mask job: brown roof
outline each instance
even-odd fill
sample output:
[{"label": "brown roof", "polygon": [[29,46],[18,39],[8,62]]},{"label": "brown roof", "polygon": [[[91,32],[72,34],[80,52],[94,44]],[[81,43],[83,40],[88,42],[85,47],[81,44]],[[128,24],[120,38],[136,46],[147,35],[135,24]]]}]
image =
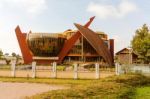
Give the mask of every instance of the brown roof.
[{"label": "brown roof", "polygon": [[78,24],[75,24],[75,25],[83,36],[85,37],[90,44],[100,56],[102,56],[107,63],[111,66],[113,65],[113,62],[111,54],[104,42],[96,33],[89,29],[82,26]]},{"label": "brown roof", "polygon": [[128,50],[132,51],[133,54],[132,48],[123,48],[123,49],[117,52],[116,55],[117,55],[124,51],[124,50]]}]

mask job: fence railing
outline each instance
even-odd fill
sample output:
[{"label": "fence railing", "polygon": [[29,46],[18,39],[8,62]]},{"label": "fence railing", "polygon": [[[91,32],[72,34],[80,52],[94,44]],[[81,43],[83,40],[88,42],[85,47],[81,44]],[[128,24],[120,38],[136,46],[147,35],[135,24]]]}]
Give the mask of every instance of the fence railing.
[{"label": "fence railing", "polygon": [[130,64],[125,64],[121,65],[117,63],[115,65],[116,71],[116,75],[118,75],[131,72],[134,73],[148,74],[150,75],[150,64],[132,64],[128,65]]},{"label": "fence railing", "polygon": [[111,76],[115,74],[114,71],[114,69],[100,68],[100,65],[97,63],[96,63],[89,68],[79,65],[81,64],[76,63],[71,66],[65,66],[57,65],[56,62],[54,62],[50,65],[48,66],[40,65],[40,66],[35,63],[37,62],[32,62],[32,64],[30,65],[19,65],[19,66],[14,63],[16,62],[12,62],[11,66],[7,66],[8,69],[6,70],[0,68],[0,76],[18,77],[27,77],[34,78],[38,77],[47,78],[64,78],[83,79],[99,79],[101,76],[101,78]]}]

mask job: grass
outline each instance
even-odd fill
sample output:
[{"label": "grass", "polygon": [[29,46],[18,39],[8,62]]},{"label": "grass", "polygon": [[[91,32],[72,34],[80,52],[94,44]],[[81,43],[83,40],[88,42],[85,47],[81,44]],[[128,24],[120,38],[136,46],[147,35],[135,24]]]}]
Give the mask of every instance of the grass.
[{"label": "grass", "polygon": [[19,77],[15,78],[9,77],[0,77],[0,81],[7,82],[20,82],[25,83],[23,82],[34,83],[43,83],[48,84],[63,85],[74,85],[85,84],[93,82],[91,81],[93,80],[82,80],[78,79],[80,80],[66,79],[55,79],[41,78],[34,78],[36,79],[32,78],[25,78]]},{"label": "grass", "polygon": [[0,70],[10,70],[11,68],[11,66],[9,65],[0,65]]},{"label": "grass", "polygon": [[31,97],[27,97],[30,99],[134,99],[133,96],[135,95],[135,91],[137,87],[145,85],[150,84],[149,79],[143,76],[139,75],[123,75],[118,77],[116,76],[113,77],[100,80],[87,80],[91,82],[82,83],[86,81],[82,80],[78,82],[80,83],[76,84],[72,84],[71,88],[66,90],[61,90],[51,91],[41,94],[36,95]]},{"label": "grass", "polygon": [[[77,79],[79,80],[67,79],[46,79],[38,78],[34,79],[30,78],[6,78],[0,77],[0,81],[22,82],[39,83],[53,84],[62,85],[66,85],[70,87],[69,89],[60,90],[50,91],[45,93],[39,94],[36,95],[31,97],[27,97],[27,99],[135,99],[135,97],[141,92],[138,90],[142,90],[142,86],[148,86],[150,83],[150,79],[144,76],[140,75],[130,74],[131,75],[127,75],[115,76],[98,80],[85,80]],[[147,89],[143,88],[147,91],[145,93],[149,91],[149,86],[148,89],[146,88]],[[146,99],[144,98],[136,98],[139,99]],[[139,88],[141,89],[138,89]]]},{"label": "grass", "polygon": [[67,66],[59,65],[57,67],[58,72],[59,71],[64,71],[66,67]]},{"label": "grass", "polygon": [[144,99],[142,98],[146,99],[150,99],[150,86],[144,86],[136,88],[135,95],[132,97],[135,99]]}]

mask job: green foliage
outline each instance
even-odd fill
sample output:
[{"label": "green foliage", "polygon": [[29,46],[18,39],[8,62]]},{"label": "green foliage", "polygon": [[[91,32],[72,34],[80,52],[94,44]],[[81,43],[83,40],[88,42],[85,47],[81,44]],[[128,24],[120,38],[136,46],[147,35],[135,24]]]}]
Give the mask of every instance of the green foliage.
[{"label": "green foliage", "polygon": [[2,50],[0,50],[0,60],[2,58],[3,54]]},{"label": "green foliage", "polygon": [[67,66],[62,66],[58,65],[57,68],[58,71],[64,71],[66,67]]},{"label": "green foliage", "polygon": [[17,56],[15,52],[13,52],[12,55],[14,57],[16,57]]},{"label": "green foliage", "polygon": [[20,56],[21,55],[14,53],[16,52],[12,52],[11,56],[12,55],[14,57],[16,57],[16,62],[18,65],[18,63]]},{"label": "green foliage", "polygon": [[131,42],[132,47],[135,54],[137,54],[139,59],[141,63],[149,63],[150,61],[150,32],[147,25],[145,24],[144,24],[141,29],[136,30],[135,36],[134,36],[132,41]]},{"label": "green foliage", "polygon": [[144,86],[136,88],[135,92],[135,96],[134,94],[132,98],[135,99],[150,99],[150,86],[145,86],[143,87]]}]

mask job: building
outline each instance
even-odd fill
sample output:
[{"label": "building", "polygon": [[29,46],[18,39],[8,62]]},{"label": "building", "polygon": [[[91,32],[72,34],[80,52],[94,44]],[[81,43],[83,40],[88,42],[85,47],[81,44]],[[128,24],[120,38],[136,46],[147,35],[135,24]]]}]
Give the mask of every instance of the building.
[{"label": "building", "polygon": [[[83,37],[79,38],[73,46],[72,48],[64,59],[64,62],[70,62],[74,61],[79,62],[102,62],[104,61],[102,57],[98,55],[96,51],[95,50],[86,39],[82,36]],[[110,43],[114,40],[111,39],[108,39],[107,33],[106,35],[104,32],[101,32],[97,31],[96,33],[102,40],[103,38],[103,40],[107,47],[110,47]],[[73,36],[76,32],[77,31],[68,30],[63,33],[66,37],[68,39]]]},{"label": "building", "polygon": [[123,48],[123,49],[117,52],[116,55],[116,61],[120,63],[121,64],[132,64],[137,62],[137,55],[133,52],[132,48]]},{"label": "building", "polygon": [[25,63],[30,63],[33,61],[37,61],[37,63],[41,63],[48,64],[51,62],[55,61],[59,63],[64,63],[83,62],[99,62],[108,63],[109,65],[113,65],[114,45],[114,40],[112,39],[108,39],[108,35],[102,32],[96,32],[91,31],[87,28],[91,23],[93,21],[94,17],[92,17],[89,22],[86,23],[85,26],[81,26],[77,24],[74,25],[79,29],[75,31],[70,29],[64,32],[60,33],[32,33],[31,31],[28,33],[22,33],[18,25],[16,29],[15,28],[17,38],[20,46],[23,58]]}]

